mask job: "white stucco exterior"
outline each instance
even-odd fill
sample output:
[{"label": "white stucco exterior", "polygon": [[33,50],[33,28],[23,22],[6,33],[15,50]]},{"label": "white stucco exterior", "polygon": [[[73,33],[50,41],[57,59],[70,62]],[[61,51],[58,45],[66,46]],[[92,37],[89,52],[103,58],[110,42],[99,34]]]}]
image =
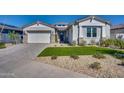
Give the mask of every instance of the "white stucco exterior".
[{"label": "white stucco exterior", "polygon": [[41,24],[35,24],[24,28],[23,30],[26,34],[27,32],[28,31],[51,31],[51,33],[55,34],[55,29],[45,25]]},{"label": "white stucco exterior", "polygon": [[[72,42],[73,41],[79,42],[78,41],[78,30],[79,32],[79,38],[83,38],[88,44],[92,41],[90,40],[94,40],[96,42],[100,42],[98,41],[102,38],[106,38],[106,39],[110,38],[110,25],[103,22],[97,21],[99,20],[91,19],[93,20],[89,19],[88,20],[82,21],[77,24],[72,26],[73,34]],[[97,31],[97,36],[95,37],[87,37],[87,27],[96,27]]]},{"label": "white stucco exterior", "polygon": [[23,42],[30,43],[51,43],[52,41],[52,36],[50,35],[55,35],[55,28],[53,28],[43,24],[36,23],[36,24],[31,25],[24,28],[23,30],[25,38],[24,40],[26,40]]},{"label": "white stucco exterior", "polygon": [[72,43],[73,39],[73,33],[72,26],[68,31],[68,42],[71,43]]},{"label": "white stucco exterior", "polygon": [[73,23],[69,25],[63,25],[65,26],[67,27],[62,27],[64,26],[60,24],[61,25],[56,25],[56,28],[55,26],[53,27],[47,24],[45,24],[38,22],[34,24],[24,27],[23,32],[24,30],[24,41],[28,43],[48,43],[55,42],[55,37],[55,33],[59,35],[57,35],[58,38],[56,40],[61,41],[60,43],[66,42],[71,43],[74,41],[77,43],[75,44],[79,44],[79,41],[84,40],[85,40],[87,44],[89,44],[93,41],[97,43],[101,40],[105,38],[106,39],[110,38],[110,24],[106,21],[103,20],[99,18],[94,16],[91,16],[80,20],[78,20]]},{"label": "white stucco exterior", "polygon": [[82,26],[98,26],[102,27],[103,34],[101,35],[104,37],[109,37],[111,36],[107,34],[110,33],[110,25],[106,24],[102,22],[100,22],[96,20],[93,19],[91,22],[90,19],[79,23],[79,27],[81,28],[80,31],[81,29],[82,31]]},{"label": "white stucco exterior", "polygon": [[78,37],[77,39],[78,35],[78,25],[74,25],[72,26],[73,30],[73,36],[72,34],[73,38],[73,41],[76,41],[76,45],[77,43]]}]

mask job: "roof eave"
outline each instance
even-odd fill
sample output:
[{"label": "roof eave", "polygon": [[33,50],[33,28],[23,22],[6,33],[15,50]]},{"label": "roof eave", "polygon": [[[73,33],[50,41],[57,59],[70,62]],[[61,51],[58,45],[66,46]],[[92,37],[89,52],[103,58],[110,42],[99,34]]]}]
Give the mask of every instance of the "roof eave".
[{"label": "roof eave", "polygon": [[23,29],[27,27],[31,26],[35,24],[42,24],[55,29],[55,26],[51,25],[41,22],[34,22],[34,23],[26,25],[22,27]]},{"label": "roof eave", "polygon": [[94,19],[101,22],[106,24],[111,25],[111,23],[102,19],[98,18],[95,16],[91,16],[87,17],[83,19],[77,20],[78,23],[91,19]]}]

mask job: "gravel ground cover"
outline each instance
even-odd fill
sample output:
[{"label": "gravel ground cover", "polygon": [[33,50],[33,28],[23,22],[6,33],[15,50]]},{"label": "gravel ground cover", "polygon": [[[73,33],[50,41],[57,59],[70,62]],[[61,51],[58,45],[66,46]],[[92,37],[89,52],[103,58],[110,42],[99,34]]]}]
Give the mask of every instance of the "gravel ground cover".
[{"label": "gravel ground cover", "polygon": [[[86,74],[93,77],[104,78],[124,78],[124,66],[118,64],[121,64],[121,60],[115,58],[109,55],[105,55],[105,58],[103,59],[99,59],[95,58],[91,55],[82,55],[84,56],[79,56],[79,59],[76,59],[76,60],[72,58],[69,56],[59,56],[55,59],[51,59],[51,57],[50,56],[42,57],[37,57],[36,60],[40,61],[38,62],[42,62],[44,63],[53,65],[63,68],[68,69],[72,71],[84,74]],[[93,62],[97,62],[100,63],[101,67],[102,68],[98,70],[90,68],[89,67],[90,64],[95,63]]]}]

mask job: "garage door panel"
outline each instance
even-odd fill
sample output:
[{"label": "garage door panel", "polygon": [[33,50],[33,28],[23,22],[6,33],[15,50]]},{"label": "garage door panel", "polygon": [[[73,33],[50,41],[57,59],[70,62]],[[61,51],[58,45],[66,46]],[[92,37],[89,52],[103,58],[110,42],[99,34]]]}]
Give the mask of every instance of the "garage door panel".
[{"label": "garage door panel", "polygon": [[45,32],[47,33],[43,32],[41,33],[28,33],[28,43],[50,43],[50,33]]}]

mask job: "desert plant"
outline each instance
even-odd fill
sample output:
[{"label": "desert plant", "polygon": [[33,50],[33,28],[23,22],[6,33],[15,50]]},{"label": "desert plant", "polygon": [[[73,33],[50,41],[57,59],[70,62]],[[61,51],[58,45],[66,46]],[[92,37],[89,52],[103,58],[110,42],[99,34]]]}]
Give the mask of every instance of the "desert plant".
[{"label": "desert plant", "polygon": [[111,45],[113,45],[113,43],[112,39],[108,39],[106,40],[102,40],[101,42],[101,46],[108,47]]},{"label": "desert plant", "polygon": [[74,60],[79,59],[79,56],[77,55],[71,55],[70,57],[74,59]]},{"label": "desert plant", "polygon": [[109,39],[101,41],[101,46],[105,47],[109,47],[113,46],[121,49],[124,49],[124,41],[119,39]]},{"label": "desert plant", "polygon": [[51,56],[52,61],[53,60],[57,59],[57,56],[53,55],[54,56]]},{"label": "desert plant", "polygon": [[97,62],[95,62],[89,65],[90,68],[98,70],[101,69],[101,64]]},{"label": "desert plant", "polygon": [[102,59],[106,57],[102,54],[98,52],[94,54],[93,57],[95,58]]},{"label": "desert plant", "polygon": [[117,45],[121,48],[119,49],[124,49],[124,41],[122,40],[117,40],[119,41],[119,45]]}]

